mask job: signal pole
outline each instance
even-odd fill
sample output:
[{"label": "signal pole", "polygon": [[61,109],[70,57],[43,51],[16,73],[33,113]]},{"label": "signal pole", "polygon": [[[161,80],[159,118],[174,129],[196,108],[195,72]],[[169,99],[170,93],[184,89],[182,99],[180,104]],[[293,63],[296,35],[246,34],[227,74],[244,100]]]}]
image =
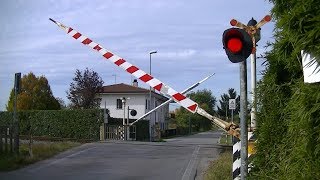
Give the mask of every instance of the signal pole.
[{"label": "signal pole", "polygon": [[[241,150],[240,154],[241,160],[241,166],[240,170],[241,176],[241,180],[247,179],[248,171],[248,139],[247,116],[247,69],[246,60],[240,62],[240,125],[241,133],[240,137],[241,141]],[[234,19],[230,20],[230,24],[246,31],[250,35],[252,42],[253,48],[252,46],[251,59],[251,78],[252,96],[252,100],[253,104],[251,112],[251,130],[254,130],[256,127],[256,98],[255,100],[256,94],[256,42],[260,40],[260,27],[271,20],[271,16],[267,15],[258,23],[252,18],[249,22],[247,26],[238,21]]]},{"label": "signal pole", "polygon": [[261,28],[257,28],[253,27],[257,24],[257,21],[256,20],[252,18],[248,23],[247,26],[251,28],[252,29],[248,32],[251,36],[254,43],[253,46],[253,50],[250,57],[251,59],[251,95],[252,105],[250,114],[251,114],[250,128],[253,132],[256,128],[256,110],[257,106],[256,99],[256,44],[260,39],[261,38],[260,33]]},{"label": "signal pole", "polygon": [[250,57],[251,57],[251,89],[252,97],[251,95],[252,100],[251,115],[251,119],[250,128],[253,130],[257,129],[256,128],[256,110],[257,106],[256,99],[256,52],[253,52]]},{"label": "signal pole", "polygon": [[241,135],[240,133],[241,145],[241,149],[240,153],[241,161],[241,166],[240,170],[241,176],[241,180],[246,180],[246,179],[248,172],[248,160],[247,162],[248,154],[248,137],[247,118],[247,63],[247,61],[240,62],[240,127]]}]

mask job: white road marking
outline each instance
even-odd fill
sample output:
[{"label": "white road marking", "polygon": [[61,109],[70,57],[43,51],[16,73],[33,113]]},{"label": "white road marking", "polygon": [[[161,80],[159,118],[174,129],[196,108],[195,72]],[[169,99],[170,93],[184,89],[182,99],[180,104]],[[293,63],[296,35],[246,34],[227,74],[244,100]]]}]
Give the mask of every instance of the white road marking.
[{"label": "white road marking", "polygon": [[194,167],[197,157],[197,156],[199,152],[200,146],[198,145],[195,149],[192,154],[192,156],[184,173],[182,177],[182,180],[185,180],[190,179],[191,172],[193,167]]}]

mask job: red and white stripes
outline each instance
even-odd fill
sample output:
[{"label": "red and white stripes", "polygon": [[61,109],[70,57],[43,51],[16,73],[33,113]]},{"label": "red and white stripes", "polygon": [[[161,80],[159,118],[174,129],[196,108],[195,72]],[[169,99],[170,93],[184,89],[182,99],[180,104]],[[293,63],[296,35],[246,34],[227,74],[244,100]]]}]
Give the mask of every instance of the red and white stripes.
[{"label": "red and white stripes", "polygon": [[190,99],[184,95],[176,91],[170,87],[166,85],[159,80],[150,75],[137,67],[128,62],[122,58],[118,56],[107,50],[97,43],[96,43],[89,38],[83,35],[77,31],[58,22],[51,19],[50,20],[52,21],[65,31],[71,36],[75,39],[81,42],[81,43],[90,47],[94,50],[98,51],[103,57],[112,62],[137,78],[146,83],[158,91],[164,94],[168,95],[173,98],[175,102],[176,102],[193,113],[197,112],[198,104]]}]

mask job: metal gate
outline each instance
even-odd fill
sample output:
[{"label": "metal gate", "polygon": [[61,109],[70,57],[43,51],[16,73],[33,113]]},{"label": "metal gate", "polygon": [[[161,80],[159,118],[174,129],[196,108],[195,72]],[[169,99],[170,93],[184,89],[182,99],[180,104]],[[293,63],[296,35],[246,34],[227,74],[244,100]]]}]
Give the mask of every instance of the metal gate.
[{"label": "metal gate", "polygon": [[106,125],[106,139],[111,140],[132,140],[132,141],[136,140],[136,126],[134,125],[131,126],[127,125]]},{"label": "metal gate", "polygon": [[0,154],[3,153],[12,153],[13,151],[13,128],[9,126],[0,126]]}]

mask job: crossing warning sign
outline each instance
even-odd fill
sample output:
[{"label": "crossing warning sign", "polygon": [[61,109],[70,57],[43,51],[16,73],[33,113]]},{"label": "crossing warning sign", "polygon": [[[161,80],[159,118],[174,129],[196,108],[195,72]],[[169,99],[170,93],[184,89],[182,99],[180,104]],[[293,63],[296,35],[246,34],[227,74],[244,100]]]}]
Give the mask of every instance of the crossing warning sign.
[{"label": "crossing warning sign", "polygon": [[236,103],[235,99],[229,99],[229,109],[231,110],[235,110],[236,108]]}]

